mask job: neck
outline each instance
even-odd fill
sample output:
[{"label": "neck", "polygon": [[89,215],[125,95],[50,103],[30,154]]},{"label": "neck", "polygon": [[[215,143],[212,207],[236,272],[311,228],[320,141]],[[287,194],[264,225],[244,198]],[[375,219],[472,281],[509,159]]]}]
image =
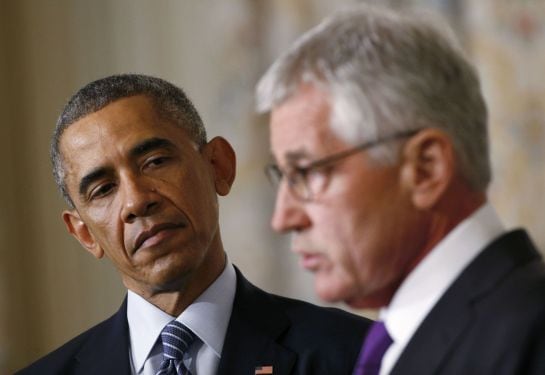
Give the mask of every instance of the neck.
[{"label": "neck", "polygon": [[414,269],[435,247],[442,240],[458,225],[482,206],[487,201],[485,192],[477,192],[469,190],[465,185],[461,185],[453,188],[433,207],[427,210],[425,222],[421,227],[424,231],[420,236],[422,240],[419,244],[415,242],[414,252],[399,278],[387,286],[370,295],[366,296],[364,300],[346,301],[349,305],[355,308],[367,308],[374,309],[389,305],[390,302],[398,288],[405,279]]},{"label": "neck", "polygon": [[207,274],[197,274],[187,280],[185,287],[175,291],[163,292],[158,293],[146,299],[153,304],[170,315],[176,317],[178,316],[202,294],[220,275],[223,271],[225,266],[226,260],[224,255],[221,263]]},{"label": "neck", "polygon": [[137,290],[134,288],[128,288],[140,295],[149,302],[168,314],[172,316],[177,317],[190,305],[218,278],[225,268],[226,262],[226,255],[221,244],[221,239],[218,245],[214,251],[210,251],[208,255],[197,269],[191,271],[181,277],[175,284],[168,287],[163,287],[159,290]]},{"label": "neck", "polygon": [[428,228],[428,233],[422,246],[420,251],[410,264],[406,274],[407,275],[418,265],[423,258],[431,252],[433,248],[451,232],[454,228],[480,208],[486,201],[486,194],[483,192],[476,192],[471,190],[465,185],[460,185],[452,188],[437,204],[432,210],[430,217]]}]

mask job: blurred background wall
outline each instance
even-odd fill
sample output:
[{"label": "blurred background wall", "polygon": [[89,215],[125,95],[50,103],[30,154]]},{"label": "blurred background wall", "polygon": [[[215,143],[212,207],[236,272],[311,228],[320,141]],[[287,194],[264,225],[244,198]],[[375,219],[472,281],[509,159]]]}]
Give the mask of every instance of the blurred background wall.
[{"label": "blurred background wall", "polygon": [[[262,166],[269,160],[266,119],[255,115],[253,109],[253,89],[257,80],[274,58],[298,35],[335,9],[357,1],[341,0],[245,0],[215,1],[83,0],[19,1],[0,0],[0,157],[1,163],[0,204],[0,374],[9,373],[51,350],[88,327],[112,314],[118,307],[125,292],[115,271],[106,261],[97,261],[85,252],[65,231],[59,215],[64,206],[51,179],[48,155],[49,138],[57,116],[66,100],[79,88],[90,81],[113,73],[138,72],[159,76],[183,87],[199,109],[211,135],[223,135],[231,141],[238,155],[238,176],[232,193],[220,201],[223,238],[230,258],[256,284],[271,291],[315,302],[311,277],[298,269],[286,239],[272,234],[268,227],[274,197],[262,172]],[[387,1],[376,1],[396,7],[418,6],[441,12],[455,30],[480,71],[491,114],[492,155],[495,175],[490,197],[508,226],[527,226],[542,249],[545,244],[545,216],[540,195],[545,191],[545,73],[545,2],[541,0],[409,0]]]}]

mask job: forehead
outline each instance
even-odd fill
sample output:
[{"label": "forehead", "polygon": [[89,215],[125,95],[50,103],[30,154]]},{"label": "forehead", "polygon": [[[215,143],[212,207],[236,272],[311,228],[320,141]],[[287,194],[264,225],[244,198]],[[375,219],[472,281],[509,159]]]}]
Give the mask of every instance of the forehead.
[{"label": "forehead", "polygon": [[87,144],[106,135],[111,136],[118,136],[130,130],[132,131],[125,135],[129,136],[135,131],[141,131],[148,127],[150,131],[161,121],[152,103],[152,100],[145,96],[140,95],[121,99],[113,102],[101,109],[85,116],[67,127],[63,133],[61,139],[61,147],[74,146]]},{"label": "forehead", "polygon": [[69,175],[73,174],[80,175],[82,170],[110,162],[117,158],[126,156],[131,147],[146,139],[153,138],[165,138],[174,143],[190,143],[189,139],[181,127],[160,117],[154,107],[151,100],[144,96],[136,96],[117,100],[98,111],[87,115],[69,126],[62,135],[60,142],[60,149],[63,156],[64,166]]},{"label": "forehead", "polygon": [[290,97],[271,111],[270,128],[271,149],[276,158],[280,160],[293,158],[318,155],[337,149],[344,144],[334,133],[330,128],[331,106],[330,94],[325,90],[309,84],[304,84]]}]

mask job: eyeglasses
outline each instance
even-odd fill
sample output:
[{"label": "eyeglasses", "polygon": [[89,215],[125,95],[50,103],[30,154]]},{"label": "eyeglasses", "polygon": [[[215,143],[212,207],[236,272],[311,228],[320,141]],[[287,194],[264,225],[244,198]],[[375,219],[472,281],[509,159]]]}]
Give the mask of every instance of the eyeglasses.
[{"label": "eyeglasses", "polygon": [[270,164],[265,167],[265,173],[273,186],[277,189],[284,177],[292,194],[298,199],[304,201],[310,201],[314,199],[316,195],[323,191],[328,181],[327,173],[323,173],[323,169],[359,152],[369,149],[383,143],[415,135],[420,129],[397,133],[376,140],[363,143],[351,148],[314,161],[304,167],[300,166],[291,166],[288,170],[284,170],[276,164]]}]

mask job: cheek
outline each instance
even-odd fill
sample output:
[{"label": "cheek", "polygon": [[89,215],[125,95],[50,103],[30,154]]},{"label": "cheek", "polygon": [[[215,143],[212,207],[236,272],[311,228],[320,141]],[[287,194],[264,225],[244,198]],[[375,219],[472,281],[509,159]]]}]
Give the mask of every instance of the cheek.
[{"label": "cheek", "polygon": [[358,288],[358,276],[355,268],[353,267],[353,263],[349,261],[340,254],[336,254],[341,256],[337,259],[333,258],[329,259],[330,263],[326,267],[315,273],[315,289],[320,298],[329,302],[337,302],[345,300],[354,295]]},{"label": "cheek", "polygon": [[212,219],[217,215],[215,213],[218,209],[218,203],[216,194],[214,188],[208,184],[204,183],[196,183],[196,184],[187,189],[183,189],[181,193],[183,197],[180,199],[180,203],[186,206],[191,213],[198,216],[201,220],[205,218]]},{"label": "cheek", "polygon": [[112,225],[113,218],[116,217],[116,212],[111,205],[104,206],[96,208],[89,212],[88,216],[93,223],[100,227],[107,227]]},{"label": "cheek", "polygon": [[344,217],[338,217],[338,220],[330,220],[324,221],[315,225],[314,232],[315,236],[313,241],[317,246],[327,257],[327,265],[325,271],[336,278],[340,283],[345,283],[354,278],[357,273],[355,266],[355,261],[358,254],[358,250],[361,250],[358,245],[362,242],[358,237],[359,233],[354,227],[354,223]]},{"label": "cheek", "polygon": [[[384,244],[387,239],[383,238],[385,234],[384,229],[387,221],[380,212],[376,215],[370,215],[368,210],[356,209],[353,205],[336,205],[336,214],[331,214],[332,210],[328,211],[327,219],[316,223],[315,230],[315,242],[319,244],[328,257],[330,271],[340,283],[350,285],[357,282],[364,275],[369,273],[368,269],[384,261]],[[390,238],[394,233],[389,233]]]},{"label": "cheek", "polygon": [[322,243],[325,249],[334,258],[347,260],[352,257],[354,248],[362,244],[364,234],[365,223],[349,208],[343,209],[342,206],[337,206],[336,214],[332,209],[319,215],[325,220],[315,220],[315,232],[318,237],[318,243]]},{"label": "cheek", "polygon": [[198,162],[194,162],[196,163],[192,168],[187,166],[180,168],[167,178],[162,181],[169,189],[181,191],[186,197],[186,198],[193,199],[209,192],[213,187],[213,182],[205,169],[207,167]]},{"label": "cheek", "polygon": [[208,176],[200,175],[184,175],[182,181],[177,180],[164,183],[158,190],[176,209],[184,214],[188,219],[195,229],[199,230],[202,227],[208,227],[218,221],[218,204],[215,189],[212,183],[205,178]]},{"label": "cheek", "polygon": [[93,224],[88,227],[90,227],[93,235],[102,242],[106,241],[109,243],[113,242],[123,236],[123,227],[121,221],[115,219],[118,217],[116,211],[109,207],[101,207],[88,212],[87,222]]}]

